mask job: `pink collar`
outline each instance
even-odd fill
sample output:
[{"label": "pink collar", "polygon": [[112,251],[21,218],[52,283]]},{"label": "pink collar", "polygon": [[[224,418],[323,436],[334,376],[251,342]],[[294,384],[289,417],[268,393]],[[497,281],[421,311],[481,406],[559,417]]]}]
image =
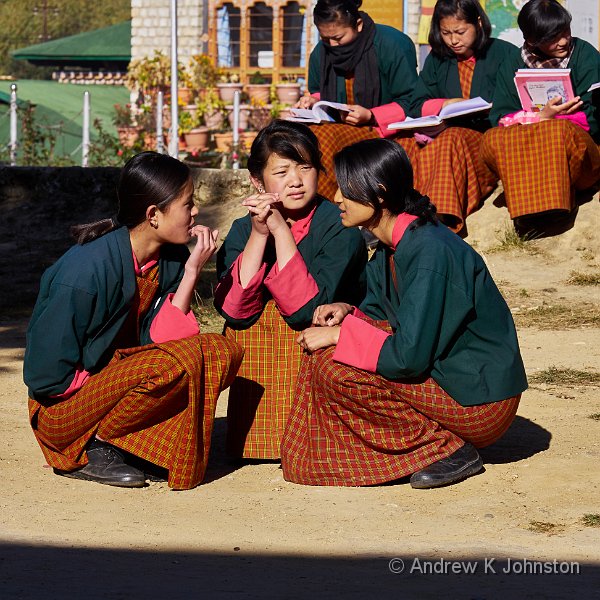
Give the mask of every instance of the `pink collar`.
[{"label": "pink collar", "polygon": [[132,251],[134,267],[135,274],[140,277],[143,273],[145,271],[157,264],[157,260],[152,260],[145,264],[140,267],[138,263],[137,259],[134,253]]},{"label": "pink collar", "polygon": [[292,234],[295,242],[297,244],[308,234],[313,216],[317,207],[316,204],[307,216],[295,222],[290,228]]},{"label": "pink collar", "polygon": [[405,232],[408,227],[418,216],[402,213],[396,219],[392,233],[392,248],[395,252],[397,246],[401,240]]}]

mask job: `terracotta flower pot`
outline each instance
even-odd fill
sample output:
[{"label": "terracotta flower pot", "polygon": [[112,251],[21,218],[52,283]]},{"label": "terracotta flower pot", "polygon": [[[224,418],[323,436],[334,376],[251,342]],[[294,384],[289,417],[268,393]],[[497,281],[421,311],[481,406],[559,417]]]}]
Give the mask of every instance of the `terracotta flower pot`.
[{"label": "terracotta flower pot", "polygon": [[300,96],[300,84],[296,83],[282,83],[276,85],[276,94],[279,101],[284,104],[295,104],[299,100]]},{"label": "terracotta flower pot", "polygon": [[258,131],[244,131],[240,133],[240,137],[239,135],[240,143],[248,150],[250,150],[252,143],[258,134]]},{"label": "terracotta flower pot", "polygon": [[215,149],[220,152],[228,152],[232,150],[233,144],[233,132],[224,132],[220,133],[214,133],[213,136],[215,144]]},{"label": "terracotta flower pot", "polygon": [[246,86],[246,90],[250,99],[253,99],[257,102],[268,103],[270,99],[270,84],[249,84]]},{"label": "terracotta flower pot", "polygon": [[178,97],[179,101],[183,103],[184,105],[188,105],[192,103],[193,97],[193,90],[189,88],[178,88]]},{"label": "terracotta flower pot", "polygon": [[233,103],[235,90],[241,92],[243,89],[243,85],[240,83],[220,83],[216,85],[221,99],[222,100],[227,103]]},{"label": "terracotta flower pot", "polygon": [[219,111],[216,111],[210,114],[205,114],[203,118],[205,126],[212,130],[218,129],[222,127],[224,119],[223,113]]},{"label": "terracotta flower pot", "polygon": [[189,150],[203,150],[208,148],[210,133],[208,127],[201,127],[199,128],[195,128],[184,134],[185,144]]},{"label": "terracotta flower pot", "polygon": [[[244,130],[248,129],[250,114],[250,108],[246,107],[240,106],[239,119],[239,130]],[[228,120],[231,127],[233,127],[233,123],[234,115],[233,110],[231,110],[228,115]]]}]

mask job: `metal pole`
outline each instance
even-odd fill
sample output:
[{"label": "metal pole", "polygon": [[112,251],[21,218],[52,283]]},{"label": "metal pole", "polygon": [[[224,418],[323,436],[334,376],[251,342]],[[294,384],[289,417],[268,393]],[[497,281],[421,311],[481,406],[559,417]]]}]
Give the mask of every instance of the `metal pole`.
[{"label": "metal pole", "polygon": [[[233,115],[233,122],[232,126],[233,132],[233,150],[237,155],[239,148],[239,133],[240,111],[240,92],[235,90],[234,94]],[[237,159],[233,161],[232,168],[235,169],[239,169],[239,160]]]},{"label": "metal pole", "polygon": [[17,138],[18,131],[17,124],[17,84],[11,84],[10,109],[10,165],[15,167],[16,163],[17,147],[18,143]]},{"label": "metal pole", "polygon": [[159,91],[157,95],[156,114],[156,151],[161,154],[164,153],[163,128],[163,92]]},{"label": "metal pole", "polygon": [[178,83],[177,69],[178,63],[177,40],[177,0],[171,0],[171,124],[169,150],[170,157],[178,157],[179,149],[178,120],[178,99],[177,95]]},{"label": "metal pole", "polygon": [[90,95],[89,91],[85,91],[83,97],[83,115],[82,138],[82,167],[87,167],[88,165],[90,138]]}]

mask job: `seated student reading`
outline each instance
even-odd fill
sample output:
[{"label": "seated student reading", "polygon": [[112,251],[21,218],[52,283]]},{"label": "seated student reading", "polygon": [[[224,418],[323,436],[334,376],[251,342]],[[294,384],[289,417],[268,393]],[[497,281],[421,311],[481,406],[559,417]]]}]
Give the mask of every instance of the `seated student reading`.
[{"label": "seated student reading", "polygon": [[[578,208],[576,192],[594,188],[600,179],[600,153],[596,144],[600,139],[600,131],[589,87],[600,80],[598,51],[587,42],[571,35],[571,15],[557,0],[531,0],[522,7],[517,21],[525,40],[519,56],[507,60],[500,67],[490,116],[493,123],[499,125],[485,132],[482,143],[482,157],[494,173],[502,180],[506,205],[517,230],[522,235],[546,235],[563,231],[572,225]],[[575,97],[565,103],[559,95],[551,99],[539,112],[524,111],[515,84],[515,72],[521,68],[540,69],[570,69],[570,77]]]},{"label": "seated student reading", "polygon": [[227,444],[228,453],[236,458],[279,459],[280,443],[292,402],[302,352],[295,340],[298,331],[310,325],[314,308],[323,303],[338,301],[357,302],[364,296],[364,270],[367,252],[360,230],[343,228],[339,208],[316,193],[321,166],[318,140],[305,124],[276,120],[258,133],[252,145],[248,165],[252,182],[258,192],[243,201],[250,214],[234,222],[217,256],[218,286],[215,292],[215,306],[226,320],[226,337],[239,343],[245,350],[244,361],[229,393]]},{"label": "seated student reading", "polygon": [[481,257],[466,243],[437,220],[431,201],[414,190],[411,165],[402,147],[389,140],[365,140],[342,150],[334,159],[340,190],[335,199],[342,211],[342,223],[347,227],[365,226],[381,241],[367,267],[367,296],[358,309],[346,302],[323,305],[314,310],[313,326],[298,334],[298,342],[305,351],[297,392],[282,444],[282,467],[285,480],[310,485],[360,486],[376,484],[408,476],[414,488],[431,488],[453,483],[477,473],[484,467],[476,448],[485,446],[500,438],[513,421],[521,395],[527,384],[512,316]]},{"label": "seated student reading", "polygon": [[[58,475],[123,487],[144,487],[146,475],[137,465],[144,465],[138,458],[168,471],[168,485],[175,489],[189,489],[200,483],[205,474],[217,397],[232,381],[243,354],[237,343],[215,334],[199,334],[199,326],[190,308],[193,292],[202,268],[216,250],[217,232],[194,223],[198,211],[193,200],[193,181],[188,166],[173,158],[153,152],[144,152],[131,158],[122,169],[117,190],[119,205],[117,217],[73,228],[78,243],[45,272],[28,329],[23,376],[29,391],[29,420],[46,460]],[[197,241],[191,255],[186,245],[193,237]]]}]

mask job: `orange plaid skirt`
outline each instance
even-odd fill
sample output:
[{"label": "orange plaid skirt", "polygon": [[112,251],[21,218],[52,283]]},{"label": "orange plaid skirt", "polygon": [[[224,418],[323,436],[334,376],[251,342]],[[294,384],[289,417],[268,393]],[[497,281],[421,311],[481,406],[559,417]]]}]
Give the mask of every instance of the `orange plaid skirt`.
[{"label": "orange plaid skirt", "polygon": [[575,191],[591,188],[600,180],[600,153],[597,146],[587,132],[567,120],[553,119],[534,124],[492,128],[484,134],[481,147],[482,157],[492,171],[502,180],[506,204],[512,218],[553,210],[571,211],[576,207]]},{"label": "orange plaid skirt", "polygon": [[[466,128],[448,128],[431,143],[425,146],[419,145],[413,136],[396,137],[392,138],[405,149],[413,167],[415,189],[429,197],[439,213],[452,216],[452,222],[447,223],[457,232],[464,226],[465,218],[480,208],[485,197],[492,192],[497,182],[497,178],[487,167],[480,157],[481,133]],[[318,124],[310,127],[319,140],[325,172],[319,176],[318,192],[332,201],[338,186],[335,179],[333,156],[346,146],[365,139],[379,138],[376,131],[369,127],[357,127],[341,124]]]},{"label": "orange plaid skirt", "polygon": [[48,407],[29,399],[29,417],[37,440],[47,461],[52,467],[69,471],[87,465],[86,445],[94,435],[122,449],[168,470],[168,486],[180,490],[193,488],[201,482],[206,471],[217,399],[221,391],[230,385],[243,356],[242,350],[233,342],[215,334],[201,334],[190,338],[115,351],[110,363],[100,372],[92,376],[82,389],[69,398]]},{"label": "orange plaid skirt", "polygon": [[244,359],[229,392],[227,419],[227,438],[226,445],[228,454],[236,458],[275,459],[280,458],[280,446],[293,399],[303,349],[295,342],[299,333],[291,329],[283,319],[276,306],[272,300],[267,303],[259,320],[250,328],[243,330],[226,329],[225,337],[238,343],[245,351]]},{"label": "orange plaid skirt", "polygon": [[501,437],[513,422],[521,395],[494,403],[464,407],[454,400],[431,378],[418,382],[393,382],[375,374],[336,363],[332,359],[334,347],[309,355],[304,355],[298,381],[297,392],[282,443],[282,466],[284,479],[306,485],[363,486],[392,481],[416,472],[452,454],[467,441],[479,447],[489,445]]}]

